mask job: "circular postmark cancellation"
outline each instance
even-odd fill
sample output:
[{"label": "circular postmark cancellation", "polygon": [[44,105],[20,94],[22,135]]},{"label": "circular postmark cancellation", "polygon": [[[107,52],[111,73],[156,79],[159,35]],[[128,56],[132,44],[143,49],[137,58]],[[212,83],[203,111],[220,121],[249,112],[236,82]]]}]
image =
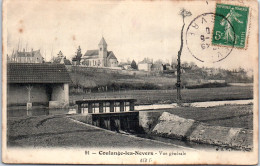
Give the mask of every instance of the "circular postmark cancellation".
[{"label": "circular postmark cancellation", "polygon": [[[193,57],[202,62],[211,63],[219,62],[220,61],[224,59],[231,53],[233,48],[234,48],[234,40],[227,40],[227,45],[220,45],[212,44],[213,39],[214,40],[219,40],[223,35],[220,33],[214,33],[213,35],[214,29],[214,25],[219,24],[224,24],[222,23],[228,24],[227,27],[231,28],[232,32],[234,29],[229,20],[224,16],[219,14],[213,13],[205,13],[198,16],[194,19],[192,20],[187,29],[186,34],[186,44],[190,53],[191,53]],[[235,38],[235,33],[233,33],[231,37]]]}]

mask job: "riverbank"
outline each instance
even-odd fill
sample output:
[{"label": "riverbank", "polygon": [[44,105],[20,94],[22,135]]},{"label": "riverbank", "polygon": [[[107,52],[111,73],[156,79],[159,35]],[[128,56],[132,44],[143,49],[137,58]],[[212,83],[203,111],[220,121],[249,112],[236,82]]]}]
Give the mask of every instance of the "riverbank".
[{"label": "riverbank", "polygon": [[252,103],[247,105],[230,105],[211,107],[206,108],[186,107],[182,107],[170,109],[165,109],[154,111],[139,111],[139,123],[148,134],[153,135],[169,138],[208,144],[212,145],[216,145],[228,148],[232,148],[247,151],[251,151],[253,148],[253,107]]},{"label": "riverbank", "polygon": [[216,126],[231,127],[248,129],[253,130],[253,104],[248,104],[246,105],[226,105],[210,107],[205,108],[197,107],[179,107],[167,109],[163,109],[144,111],[140,111],[141,116],[146,124],[146,126],[154,126],[157,121],[159,117],[163,112],[167,112],[174,115],[187,119],[192,119],[212,126]]},{"label": "riverbank", "polygon": [[146,139],[130,136],[132,135],[125,135],[103,129],[76,121],[70,118],[65,115],[51,115],[47,116],[41,116],[18,118],[8,118],[7,143],[8,147],[53,147],[51,148],[60,147],[75,147],[82,148],[86,147],[103,148],[101,147],[108,148],[139,148],[137,149],[146,148],[156,148],[163,149],[167,148],[180,149],[191,149],[172,144]]},{"label": "riverbank", "polygon": [[[200,144],[204,144],[220,146],[226,149],[233,149],[247,151],[251,151],[253,147],[253,107],[252,103],[247,105],[227,105],[204,108],[192,107],[181,107],[169,109],[145,110],[140,111],[136,122],[138,126],[133,134],[144,133],[142,136],[147,137],[151,137],[157,136],[177,140],[181,140],[184,142],[196,142]],[[71,117],[74,119],[82,122],[96,125],[101,123],[105,119],[94,117],[94,115],[88,114],[79,114]],[[125,120],[122,121],[122,116],[117,120],[121,119],[121,123],[113,123],[115,128],[119,128],[124,126]],[[113,127],[104,126],[102,127],[109,129]],[[109,113],[105,115],[108,117]],[[131,123],[133,126],[130,127],[136,126]]]},{"label": "riverbank", "polygon": [[[161,142],[153,142],[153,140],[147,139],[137,138],[130,135],[125,135],[95,127],[87,124],[87,116],[82,114],[72,115],[60,114],[62,115],[47,115],[24,117],[9,117],[7,123],[8,128],[7,132],[8,140],[8,146],[13,147],[94,147],[106,147],[111,148],[115,147],[158,148],[170,147]],[[184,133],[188,133],[189,127],[184,129],[185,124],[181,124],[178,128],[178,121],[174,122],[171,121],[167,122],[161,120],[160,117],[164,113],[168,113],[180,117],[189,122],[191,119],[192,123],[197,125],[193,127],[193,131],[189,132],[190,136],[194,131],[203,136],[215,134],[205,134],[199,132],[204,130],[212,131],[216,128],[221,128],[217,131],[225,130],[226,133],[232,132],[235,137],[240,131],[245,133],[244,136],[245,142],[251,145],[252,141],[252,132],[243,132],[245,131],[253,129],[253,107],[252,103],[247,105],[229,105],[204,108],[192,107],[181,107],[169,109],[149,110],[139,111],[139,123],[147,133],[152,135],[174,139],[178,138],[179,139],[185,138],[186,141],[196,141],[200,143],[213,144],[216,140],[214,142],[204,141],[206,137],[201,140],[188,138],[185,134],[181,135],[177,135],[183,130]],[[203,125],[200,131],[196,131],[197,127],[201,127],[200,123]],[[246,150],[250,150],[250,147],[244,146]],[[169,145],[174,147],[179,146],[171,144]],[[222,141],[222,138],[215,137],[218,139]],[[180,130],[173,133],[175,129]],[[207,130],[204,126],[209,126]],[[233,139],[225,139],[229,141]],[[236,128],[235,130],[231,128]]]},{"label": "riverbank", "polygon": [[173,114],[167,112],[163,112],[161,116],[158,119],[155,126],[149,131],[151,134],[168,138],[179,139],[185,141],[190,141],[199,143],[203,143],[212,145],[216,145],[229,148],[237,149],[245,151],[253,151],[253,130],[251,130],[240,128],[229,127],[217,126],[213,126],[191,119],[182,118]]}]

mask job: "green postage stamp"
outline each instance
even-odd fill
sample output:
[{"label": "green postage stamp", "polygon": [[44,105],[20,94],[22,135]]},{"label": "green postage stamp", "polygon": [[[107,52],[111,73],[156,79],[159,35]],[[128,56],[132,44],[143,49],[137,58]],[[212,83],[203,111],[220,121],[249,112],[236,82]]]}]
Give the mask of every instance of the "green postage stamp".
[{"label": "green postage stamp", "polygon": [[212,44],[218,45],[233,46],[239,48],[245,48],[246,43],[247,27],[249,11],[249,8],[247,7],[238,6],[225,4],[217,4],[216,7],[216,13],[215,18],[213,35],[212,40]]}]

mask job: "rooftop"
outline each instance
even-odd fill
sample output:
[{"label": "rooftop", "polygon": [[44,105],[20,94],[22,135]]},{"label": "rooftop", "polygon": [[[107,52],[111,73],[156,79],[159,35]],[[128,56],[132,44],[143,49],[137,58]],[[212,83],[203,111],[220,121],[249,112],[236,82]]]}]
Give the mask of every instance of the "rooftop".
[{"label": "rooftop", "polygon": [[83,55],[86,56],[94,56],[99,55],[99,54],[98,50],[87,50],[87,52]]},{"label": "rooftop", "polygon": [[[84,54],[83,59],[94,59],[98,58],[99,52],[98,50],[86,50],[88,51]],[[117,59],[112,51],[107,51],[107,58],[112,59]]]},{"label": "rooftop", "polygon": [[40,55],[40,50],[36,50],[34,51],[32,50],[31,52],[19,51],[15,52],[14,55],[14,56],[21,57],[34,57],[36,55]]},{"label": "rooftop", "polygon": [[107,56],[108,55],[107,57],[110,59],[117,59],[112,51],[108,51],[108,52]]},{"label": "rooftop", "polygon": [[64,64],[48,64],[44,63],[40,64],[36,63],[8,63],[7,66],[7,82],[10,83],[70,83],[71,81],[69,74]]}]

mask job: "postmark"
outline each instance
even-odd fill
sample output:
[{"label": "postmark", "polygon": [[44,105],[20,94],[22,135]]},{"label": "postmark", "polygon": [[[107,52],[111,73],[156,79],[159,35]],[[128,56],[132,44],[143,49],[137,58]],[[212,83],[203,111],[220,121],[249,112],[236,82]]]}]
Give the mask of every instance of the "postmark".
[{"label": "postmark", "polygon": [[[247,36],[247,32],[249,9],[248,7],[231,5],[225,4],[217,4],[216,7],[216,15],[221,15],[225,16],[225,20],[220,17],[215,17],[213,36],[212,40],[212,44],[219,45],[224,45],[229,46],[234,45],[234,47],[239,48],[245,48]],[[229,26],[232,25],[233,27]]]},{"label": "postmark", "polygon": [[[228,20],[224,16],[220,14],[210,13],[205,13],[198,16],[194,19],[192,20],[187,29],[186,34],[186,44],[189,51],[192,55],[193,57],[202,62],[211,63],[212,63],[218,62],[224,59],[231,53],[234,46],[234,42],[231,42],[229,46],[224,46],[214,45],[213,46],[212,41],[215,36],[213,34],[213,30],[215,19],[222,20],[224,19],[229,26],[233,29],[233,27]],[[235,32],[232,37],[235,38]]]}]

